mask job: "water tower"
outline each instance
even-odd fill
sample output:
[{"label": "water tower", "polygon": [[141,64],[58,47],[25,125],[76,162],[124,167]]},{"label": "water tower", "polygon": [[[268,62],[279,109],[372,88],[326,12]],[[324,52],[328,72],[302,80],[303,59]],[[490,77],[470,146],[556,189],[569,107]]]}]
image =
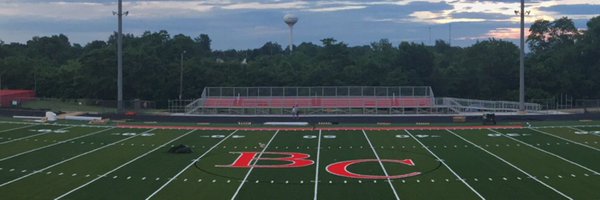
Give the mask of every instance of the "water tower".
[{"label": "water tower", "polygon": [[293,27],[298,21],[298,17],[295,16],[291,14],[288,14],[284,16],[284,21],[288,26],[290,30],[290,42],[289,46],[290,50],[290,54],[293,50]]}]

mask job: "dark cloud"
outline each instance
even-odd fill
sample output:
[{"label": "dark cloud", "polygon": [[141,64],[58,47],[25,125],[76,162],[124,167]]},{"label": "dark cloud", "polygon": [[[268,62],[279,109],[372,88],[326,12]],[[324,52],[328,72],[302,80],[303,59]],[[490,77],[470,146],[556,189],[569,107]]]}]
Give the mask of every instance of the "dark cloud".
[{"label": "dark cloud", "polygon": [[455,13],[451,13],[451,17],[454,18],[468,18],[487,19],[506,19],[510,17],[505,15],[499,14],[484,13],[466,12],[457,12]]},{"label": "dark cloud", "polygon": [[546,11],[557,12],[563,15],[600,15],[600,5],[579,4],[581,5],[560,5],[548,7],[543,7],[539,10]]},{"label": "dark cloud", "polygon": [[78,3],[101,3],[105,4],[112,3],[117,3],[117,0],[2,0],[4,1],[0,1],[0,2],[17,3],[42,3],[59,2]]},{"label": "dark cloud", "polygon": [[434,3],[428,2],[420,2],[416,1],[418,2],[412,2],[405,6],[401,6],[412,11],[429,11],[434,12],[438,11],[447,10],[454,8],[453,6],[445,2]]},{"label": "dark cloud", "polygon": [[[321,43],[321,39],[331,37],[351,45],[365,45],[385,37],[397,45],[401,41],[423,42],[429,44],[429,29],[433,42],[437,39],[448,40],[448,24],[433,24],[410,21],[410,14],[419,11],[428,11],[436,13],[446,10],[452,10],[453,6],[449,1],[438,3],[422,2],[413,2],[406,5],[369,5],[368,1],[348,0],[354,3],[367,6],[362,9],[346,10],[331,12],[311,12],[307,9],[327,7],[339,7],[351,5],[345,2],[320,5],[311,0],[307,2],[306,9],[299,8],[281,9],[250,9],[228,10],[217,6],[209,12],[186,15],[172,15],[161,17],[136,17],[136,10],[131,11],[134,14],[124,19],[124,32],[138,35],[147,30],[152,31],[167,30],[172,36],[181,33],[194,37],[204,32],[211,37],[214,49],[235,49],[256,48],[271,40],[286,46],[288,40],[287,27],[281,18],[289,11],[301,18],[294,30],[296,44],[303,42]],[[85,20],[77,20],[36,17],[0,17],[0,38],[7,42],[24,41],[34,35],[47,35],[64,33],[70,37],[72,42],[86,43],[96,39],[105,40],[116,28],[116,18],[108,12],[106,16]],[[452,23],[453,45],[469,45],[492,30],[499,28],[519,28],[517,23],[493,20],[511,17],[489,13],[475,13],[465,10],[460,12],[451,13],[451,18],[480,18],[489,20],[484,22]],[[544,11],[555,11],[561,14],[598,14],[599,6],[581,5],[577,6],[556,6],[543,8]],[[114,4],[118,0],[0,0],[0,2],[87,2]],[[274,0],[235,0],[234,2],[277,2]],[[588,20],[574,20],[577,26],[583,28]],[[518,0],[501,0],[495,2],[518,2]],[[209,0],[216,4],[223,3],[216,0]],[[124,0],[124,2],[141,2],[134,0]],[[295,0],[283,0],[280,2],[290,2]]]},{"label": "dark cloud", "polygon": [[[520,0],[464,0],[464,2],[495,2],[512,3],[520,3]],[[524,1],[527,5],[527,3],[537,3],[541,2],[554,1],[552,0],[526,0]]]}]

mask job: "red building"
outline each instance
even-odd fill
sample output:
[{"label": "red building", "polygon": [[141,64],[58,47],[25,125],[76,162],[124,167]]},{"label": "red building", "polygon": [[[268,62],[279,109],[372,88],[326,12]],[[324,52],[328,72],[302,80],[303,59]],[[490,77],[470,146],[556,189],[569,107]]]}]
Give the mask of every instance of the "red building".
[{"label": "red building", "polygon": [[13,101],[15,101],[20,104],[26,101],[32,100],[35,96],[35,92],[32,90],[0,90],[0,107],[9,107],[13,105]]}]

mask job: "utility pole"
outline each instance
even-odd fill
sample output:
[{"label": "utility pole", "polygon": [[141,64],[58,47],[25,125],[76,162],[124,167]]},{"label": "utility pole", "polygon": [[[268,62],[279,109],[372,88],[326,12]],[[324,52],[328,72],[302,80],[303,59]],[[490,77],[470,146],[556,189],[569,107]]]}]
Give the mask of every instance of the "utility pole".
[{"label": "utility pole", "polygon": [[449,41],[449,46],[451,46],[452,40],[452,24],[450,21],[449,26],[449,38],[448,43]]}]

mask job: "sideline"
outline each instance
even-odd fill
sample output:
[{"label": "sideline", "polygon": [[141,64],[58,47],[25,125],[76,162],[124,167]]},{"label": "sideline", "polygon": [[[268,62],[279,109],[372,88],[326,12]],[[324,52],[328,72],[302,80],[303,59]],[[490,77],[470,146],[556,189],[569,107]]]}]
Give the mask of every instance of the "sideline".
[{"label": "sideline", "polygon": [[[328,131],[341,131],[346,130],[363,131],[361,130],[370,131],[400,130],[469,130],[476,129],[474,130],[493,129],[520,129],[524,127],[521,125],[497,125],[493,126],[407,126],[385,127],[359,127],[361,126],[353,127],[318,127],[319,130]],[[276,130],[285,131],[310,131],[315,130],[311,127],[211,127],[189,126],[171,126],[149,125],[117,125],[118,128],[131,128],[146,129],[150,128],[161,129],[193,130],[230,130],[253,131],[278,131]]]}]

